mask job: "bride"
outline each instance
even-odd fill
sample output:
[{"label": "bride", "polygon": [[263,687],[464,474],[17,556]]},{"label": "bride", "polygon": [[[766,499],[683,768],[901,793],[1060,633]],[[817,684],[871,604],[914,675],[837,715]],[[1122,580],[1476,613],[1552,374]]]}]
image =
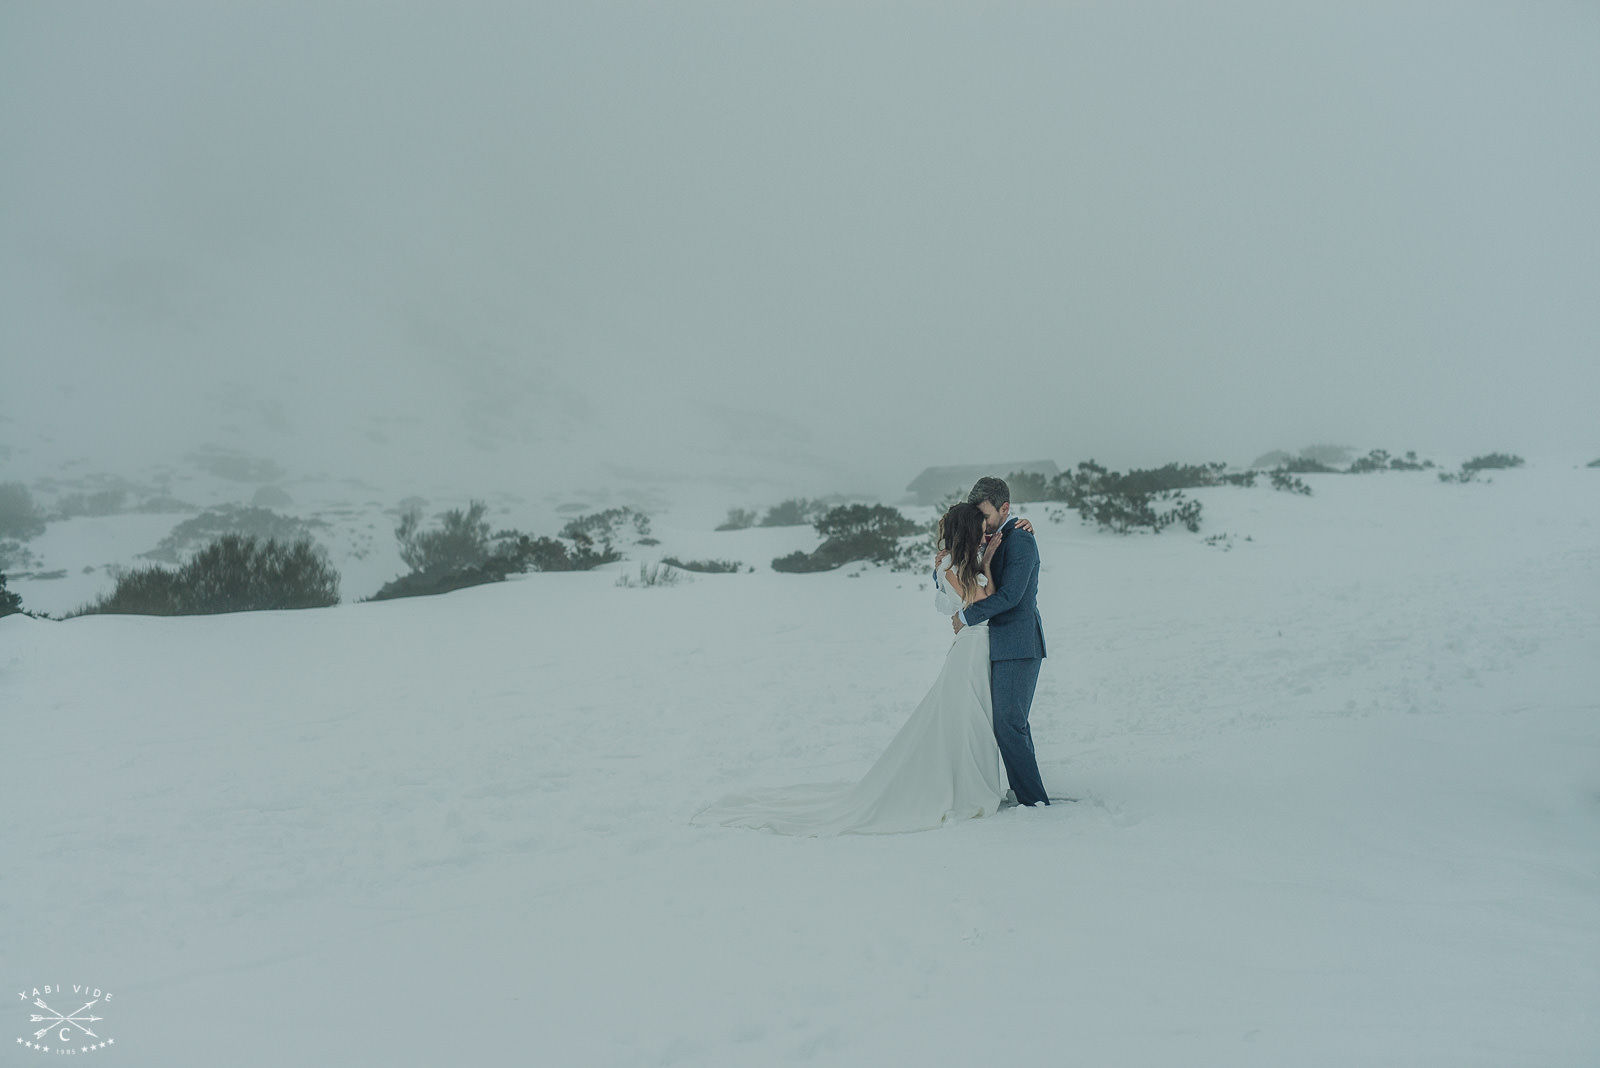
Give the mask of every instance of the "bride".
[{"label": "bride", "polygon": [[[694,814],[690,822],[769,829],[782,834],[817,836],[847,833],[886,833],[916,831],[997,812],[1009,786],[993,731],[988,624],[984,622],[961,628],[932,687],[865,776],[856,783],[825,783],[754,789],[727,796]],[[938,529],[940,549],[935,559],[935,608],[947,617],[993,592],[991,564],[1003,536],[996,532],[985,546],[983,514],[975,504],[957,503],[941,518]]]}]

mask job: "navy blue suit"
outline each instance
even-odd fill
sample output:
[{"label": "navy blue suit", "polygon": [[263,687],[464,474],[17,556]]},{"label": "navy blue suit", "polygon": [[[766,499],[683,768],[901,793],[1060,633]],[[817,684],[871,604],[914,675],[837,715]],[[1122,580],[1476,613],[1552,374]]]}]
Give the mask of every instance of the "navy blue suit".
[{"label": "navy blue suit", "polygon": [[995,577],[995,590],[986,598],[967,607],[962,613],[968,626],[989,620],[993,728],[1012,789],[1021,805],[1049,803],[1037,765],[1028,719],[1045,649],[1042,622],[1036,602],[1040,560],[1034,535],[1015,527],[1014,517],[1002,529],[1004,537],[990,568]]}]

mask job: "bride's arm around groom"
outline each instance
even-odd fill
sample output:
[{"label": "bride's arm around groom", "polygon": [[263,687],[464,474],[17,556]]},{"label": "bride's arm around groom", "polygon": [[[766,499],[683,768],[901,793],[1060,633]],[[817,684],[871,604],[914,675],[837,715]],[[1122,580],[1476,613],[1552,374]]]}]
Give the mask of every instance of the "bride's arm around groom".
[{"label": "bride's arm around groom", "polygon": [[[958,633],[962,625],[972,625],[988,620],[1017,606],[1025,600],[1030,589],[1035,589],[1040,564],[1036,541],[1031,531],[1012,524],[1009,529],[994,536],[996,543],[1004,537],[1006,550],[1000,564],[1000,576],[987,596],[970,604],[955,617],[954,628]],[[997,547],[991,545],[991,557]]]}]

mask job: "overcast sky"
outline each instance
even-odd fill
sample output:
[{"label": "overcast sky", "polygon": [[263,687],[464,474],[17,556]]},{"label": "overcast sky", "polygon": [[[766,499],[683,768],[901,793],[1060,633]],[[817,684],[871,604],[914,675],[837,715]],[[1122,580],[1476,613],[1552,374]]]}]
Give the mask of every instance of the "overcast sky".
[{"label": "overcast sky", "polygon": [[74,458],[111,469],[174,459],[206,443],[277,458],[293,471],[470,482],[766,473],[802,492],[899,489],[926,464],[1094,457],[1114,467],[1218,459],[1244,464],[1266,449],[1327,441],[1461,457],[1493,449],[1600,457],[1600,5],[1589,3],[778,4],[3,2],[0,9],[0,443],[26,475]]}]

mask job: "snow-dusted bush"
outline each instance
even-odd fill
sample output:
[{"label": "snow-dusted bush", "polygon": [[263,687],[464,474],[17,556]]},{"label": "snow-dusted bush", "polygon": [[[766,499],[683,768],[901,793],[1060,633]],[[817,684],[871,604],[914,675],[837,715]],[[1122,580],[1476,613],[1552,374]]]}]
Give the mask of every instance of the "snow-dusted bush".
[{"label": "snow-dusted bush", "polygon": [[1408,450],[1403,458],[1395,457],[1390,459],[1389,466],[1391,470],[1418,470],[1431,469],[1436,466],[1432,460],[1418,460],[1415,450]]},{"label": "snow-dusted bush", "polygon": [[484,502],[472,501],[466,510],[454,509],[442,514],[440,527],[429,531],[420,530],[420,511],[414,502],[406,508],[396,529],[402,559],[413,571],[384,585],[369,600],[438,594],[485,583],[502,581],[513,572],[586,570],[623,558],[614,542],[630,529],[648,542],[649,518],[631,508],[616,508],[580,517],[566,524],[559,539],[507,529],[490,534]]},{"label": "snow-dusted bush", "polygon": [[4,573],[0,571],[0,617],[23,612],[20,594],[8,590]]},{"label": "snow-dusted bush", "polygon": [[1415,451],[1408,451],[1404,458],[1391,456],[1385,449],[1374,449],[1365,456],[1353,461],[1347,469],[1345,473],[1358,474],[1392,470],[1420,470],[1429,469],[1435,466],[1432,461],[1418,461]]},{"label": "snow-dusted bush", "polygon": [[827,504],[821,500],[810,500],[803,498],[792,498],[770,507],[759,523],[764,527],[793,526],[810,524],[827,511]]},{"label": "snow-dusted bush", "polygon": [[631,532],[631,536],[641,541],[646,540],[650,533],[650,520],[647,515],[629,507],[617,507],[579,517],[568,522],[559,535],[579,546],[596,547],[601,554],[608,554]]},{"label": "snow-dusted bush", "polygon": [[756,511],[748,509],[733,508],[728,511],[726,519],[714,529],[718,531],[726,531],[747,529],[755,525],[757,518]]},{"label": "snow-dusted bush", "polygon": [[1308,485],[1285,468],[1279,468],[1270,472],[1270,482],[1274,489],[1304,495],[1312,495],[1312,490]]},{"label": "snow-dusted bush", "polygon": [[738,573],[744,568],[741,561],[710,560],[699,560],[683,561],[675,557],[663,557],[662,563],[681,570],[700,573]]},{"label": "snow-dusted bush", "polygon": [[1481,471],[1508,469],[1523,466],[1524,460],[1520,457],[1512,454],[1492,453],[1472,458],[1463,462],[1458,473],[1452,475],[1441,471],[1438,476],[1441,482],[1465,483],[1475,481]]},{"label": "snow-dusted bush", "polygon": [[504,580],[509,572],[492,558],[482,564],[449,571],[414,571],[390,581],[365,600],[376,601],[405,597],[437,595],[455,590]]},{"label": "snow-dusted bush", "polygon": [[1292,474],[1304,474],[1341,473],[1338,469],[1314,458],[1299,457],[1286,462],[1277,469]]},{"label": "snow-dusted bush", "polygon": [[[1076,507],[1081,515],[1116,533],[1130,533],[1137,528],[1147,528],[1156,533],[1177,522],[1193,533],[1200,529],[1201,503],[1185,497],[1179,491],[1161,494],[1107,493],[1084,496]],[[1164,511],[1157,511],[1156,502],[1171,506]]]},{"label": "snow-dusted bush", "polygon": [[622,559],[623,555],[617,545],[631,531],[637,544],[656,545],[658,540],[649,537],[650,523],[648,516],[624,506],[586,515],[570,521],[562,529],[558,539],[545,536],[533,537],[513,530],[497,531],[494,555],[507,558],[509,571],[564,571],[587,570]]},{"label": "snow-dusted bush", "polygon": [[1091,460],[1059,474],[1051,482],[1052,499],[1064,501],[1085,520],[1118,533],[1129,533],[1140,527],[1157,532],[1176,522],[1197,533],[1202,509],[1199,502],[1185,497],[1178,489],[1227,483],[1249,486],[1256,476],[1251,472],[1227,476],[1221,463],[1199,465],[1169,464],[1157,469],[1132,470],[1126,474],[1111,471]]},{"label": "snow-dusted bush", "polygon": [[403,511],[395,530],[401,559],[416,573],[446,574],[476,567],[484,563],[490,553],[490,524],[483,518],[488,508],[484,502],[472,500],[466,510],[452,509],[440,515],[440,527],[422,531],[420,510],[414,506]]},{"label": "snow-dusted bush", "polygon": [[570,543],[546,536],[533,537],[516,531],[507,530],[495,533],[497,543],[492,559],[505,559],[507,571],[573,571],[590,570],[598,566],[622,559],[622,553],[614,549],[597,550],[587,537],[582,537]]},{"label": "snow-dusted bush", "polygon": [[835,569],[849,563],[861,561],[893,564],[900,554],[902,538],[922,533],[924,528],[894,508],[883,505],[852,504],[832,508],[814,522],[813,526],[824,541],[810,553],[798,552],[773,560],[772,569],[783,572],[811,572]]},{"label": "snow-dusted bush", "polygon": [[408,499],[402,506],[400,519],[395,529],[401,559],[413,570],[386,583],[366,601],[376,601],[403,597],[435,595],[466,587],[504,580],[511,571],[525,569],[497,550],[484,517],[488,507],[482,501],[470,501],[467,509],[452,509],[441,514],[439,527],[431,530],[421,530],[420,500]]},{"label": "snow-dusted bush", "polygon": [[339,577],[323,550],[307,538],[291,543],[227,533],[211,542],[175,571],[156,565],[118,573],[114,591],[74,614],[119,613],[158,615],[186,615],[322,607],[339,603]]},{"label": "snow-dusted bush", "polygon": [[1498,469],[1508,469],[1524,466],[1524,460],[1519,456],[1501,453],[1491,453],[1470,459],[1462,464],[1462,470],[1469,470],[1476,471]]}]

